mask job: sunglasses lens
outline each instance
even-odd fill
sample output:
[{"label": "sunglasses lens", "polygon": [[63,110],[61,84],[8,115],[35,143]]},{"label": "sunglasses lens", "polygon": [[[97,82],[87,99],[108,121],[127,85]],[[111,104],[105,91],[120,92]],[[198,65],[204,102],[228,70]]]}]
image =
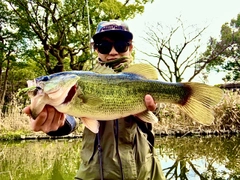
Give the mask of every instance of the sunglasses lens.
[{"label": "sunglasses lens", "polygon": [[102,54],[109,54],[112,49],[113,45],[115,49],[118,53],[123,53],[127,51],[130,44],[128,42],[122,41],[117,41],[113,43],[112,43],[108,41],[103,41],[97,44],[98,51]]},{"label": "sunglasses lens", "polygon": [[128,49],[129,43],[122,41],[119,41],[115,42],[114,46],[116,51],[120,53],[123,53],[127,51]]},{"label": "sunglasses lens", "polygon": [[100,42],[102,43],[97,44],[98,51],[102,54],[107,54],[111,51],[112,47],[113,46],[111,42],[105,41]]}]

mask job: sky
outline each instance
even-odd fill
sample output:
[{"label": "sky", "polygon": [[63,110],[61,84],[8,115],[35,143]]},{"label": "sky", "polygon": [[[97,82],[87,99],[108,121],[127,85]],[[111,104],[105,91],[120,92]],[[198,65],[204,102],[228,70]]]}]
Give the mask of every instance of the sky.
[{"label": "sky", "polygon": [[[136,53],[135,58],[140,60],[143,55],[139,50],[146,50],[154,53],[154,49],[150,50],[145,48],[147,42],[143,40],[143,37],[146,36],[146,25],[153,25],[159,22],[165,26],[176,27],[176,18],[180,18],[183,22],[185,27],[194,25],[198,28],[202,28],[208,26],[208,28],[203,32],[202,37],[201,44],[206,44],[210,36],[216,38],[220,36],[221,27],[224,23],[228,22],[232,19],[237,18],[237,16],[240,12],[240,0],[179,0],[155,0],[155,2],[146,4],[145,7],[144,13],[136,16],[132,19],[126,21],[129,26],[130,30],[134,35],[134,44]],[[212,72],[209,76],[207,83],[212,85],[216,84],[223,83],[224,74],[220,73]],[[201,82],[202,81],[200,77],[196,77],[193,81]],[[206,46],[203,45],[202,51],[204,51]],[[183,42],[179,38],[179,43]],[[186,81],[188,75],[186,73]]]}]

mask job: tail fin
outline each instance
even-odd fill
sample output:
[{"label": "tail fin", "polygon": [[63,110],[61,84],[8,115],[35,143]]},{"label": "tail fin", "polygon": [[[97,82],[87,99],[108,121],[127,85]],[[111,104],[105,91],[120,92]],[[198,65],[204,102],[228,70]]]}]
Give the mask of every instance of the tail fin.
[{"label": "tail fin", "polygon": [[188,88],[192,90],[188,99],[185,103],[185,104],[179,107],[193,119],[205,125],[209,125],[213,122],[214,118],[213,112],[211,108],[215,105],[219,103],[223,97],[223,92],[220,88],[200,83],[192,83],[190,82],[186,83],[182,83]]}]

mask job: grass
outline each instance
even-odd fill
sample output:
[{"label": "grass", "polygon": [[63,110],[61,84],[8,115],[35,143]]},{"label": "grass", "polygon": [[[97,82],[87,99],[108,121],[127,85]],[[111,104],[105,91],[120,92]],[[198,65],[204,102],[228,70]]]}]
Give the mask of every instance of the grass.
[{"label": "grass", "polygon": [[[213,108],[215,115],[215,120],[211,126],[205,126],[196,122],[191,120],[187,115],[181,112],[177,106],[168,104],[162,104],[161,109],[159,115],[159,123],[154,126],[154,130],[156,134],[163,135],[184,135],[195,133],[205,134],[216,133],[218,134],[223,133],[235,133],[240,132],[240,92],[225,91],[224,98],[218,105]],[[38,137],[45,136],[45,134],[40,132],[35,132],[31,131],[29,123],[29,117],[25,114],[22,113],[23,106],[18,104],[17,101],[13,101],[9,104],[8,113],[1,114],[0,119],[0,139],[20,139],[24,136],[34,136]],[[81,123],[78,128],[72,135],[78,135],[83,131],[83,126]]]},{"label": "grass", "polygon": [[79,148],[81,147],[81,141],[63,140],[65,141],[57,140],[52,141],[14,141],[14,143],[9,142],[0,142],[0,159],[1,163],[0,170],[0,179],[23,180],[29,179],[34,180],[50,180],[59,179],[57,180],[66,179],[73,179],[79,166],[80,160]]},{"label": "grass", "polygon": [[8,112],[9,113],[1,114],[0,119],[0,139],[6,140],[11,139],[9,140],[16,139],[21,139],[21,135],[25,134],[29,134],[32,133],[30,128],[29,121],[29,117],[25,114],[22,113],[22,108],[17,103],[17,101],[12,101],[9,105],[10,109],[9,107]]}]

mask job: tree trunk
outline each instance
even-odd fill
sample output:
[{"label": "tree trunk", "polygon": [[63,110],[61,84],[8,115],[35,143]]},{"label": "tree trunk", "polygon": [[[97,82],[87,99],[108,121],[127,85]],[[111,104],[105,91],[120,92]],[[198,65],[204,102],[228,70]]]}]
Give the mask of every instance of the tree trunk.
[{"label": "tree trunk", "polygon": [[7,59],[7,64],[5,74],[3,81],[2,91],[1,94],[1,98],[0,105],[1,111],[0,112],[2,112],[2,109],[5,102],[5,97],[7,90],[7,83],[8,73],[10,65],[10,59]]}]

